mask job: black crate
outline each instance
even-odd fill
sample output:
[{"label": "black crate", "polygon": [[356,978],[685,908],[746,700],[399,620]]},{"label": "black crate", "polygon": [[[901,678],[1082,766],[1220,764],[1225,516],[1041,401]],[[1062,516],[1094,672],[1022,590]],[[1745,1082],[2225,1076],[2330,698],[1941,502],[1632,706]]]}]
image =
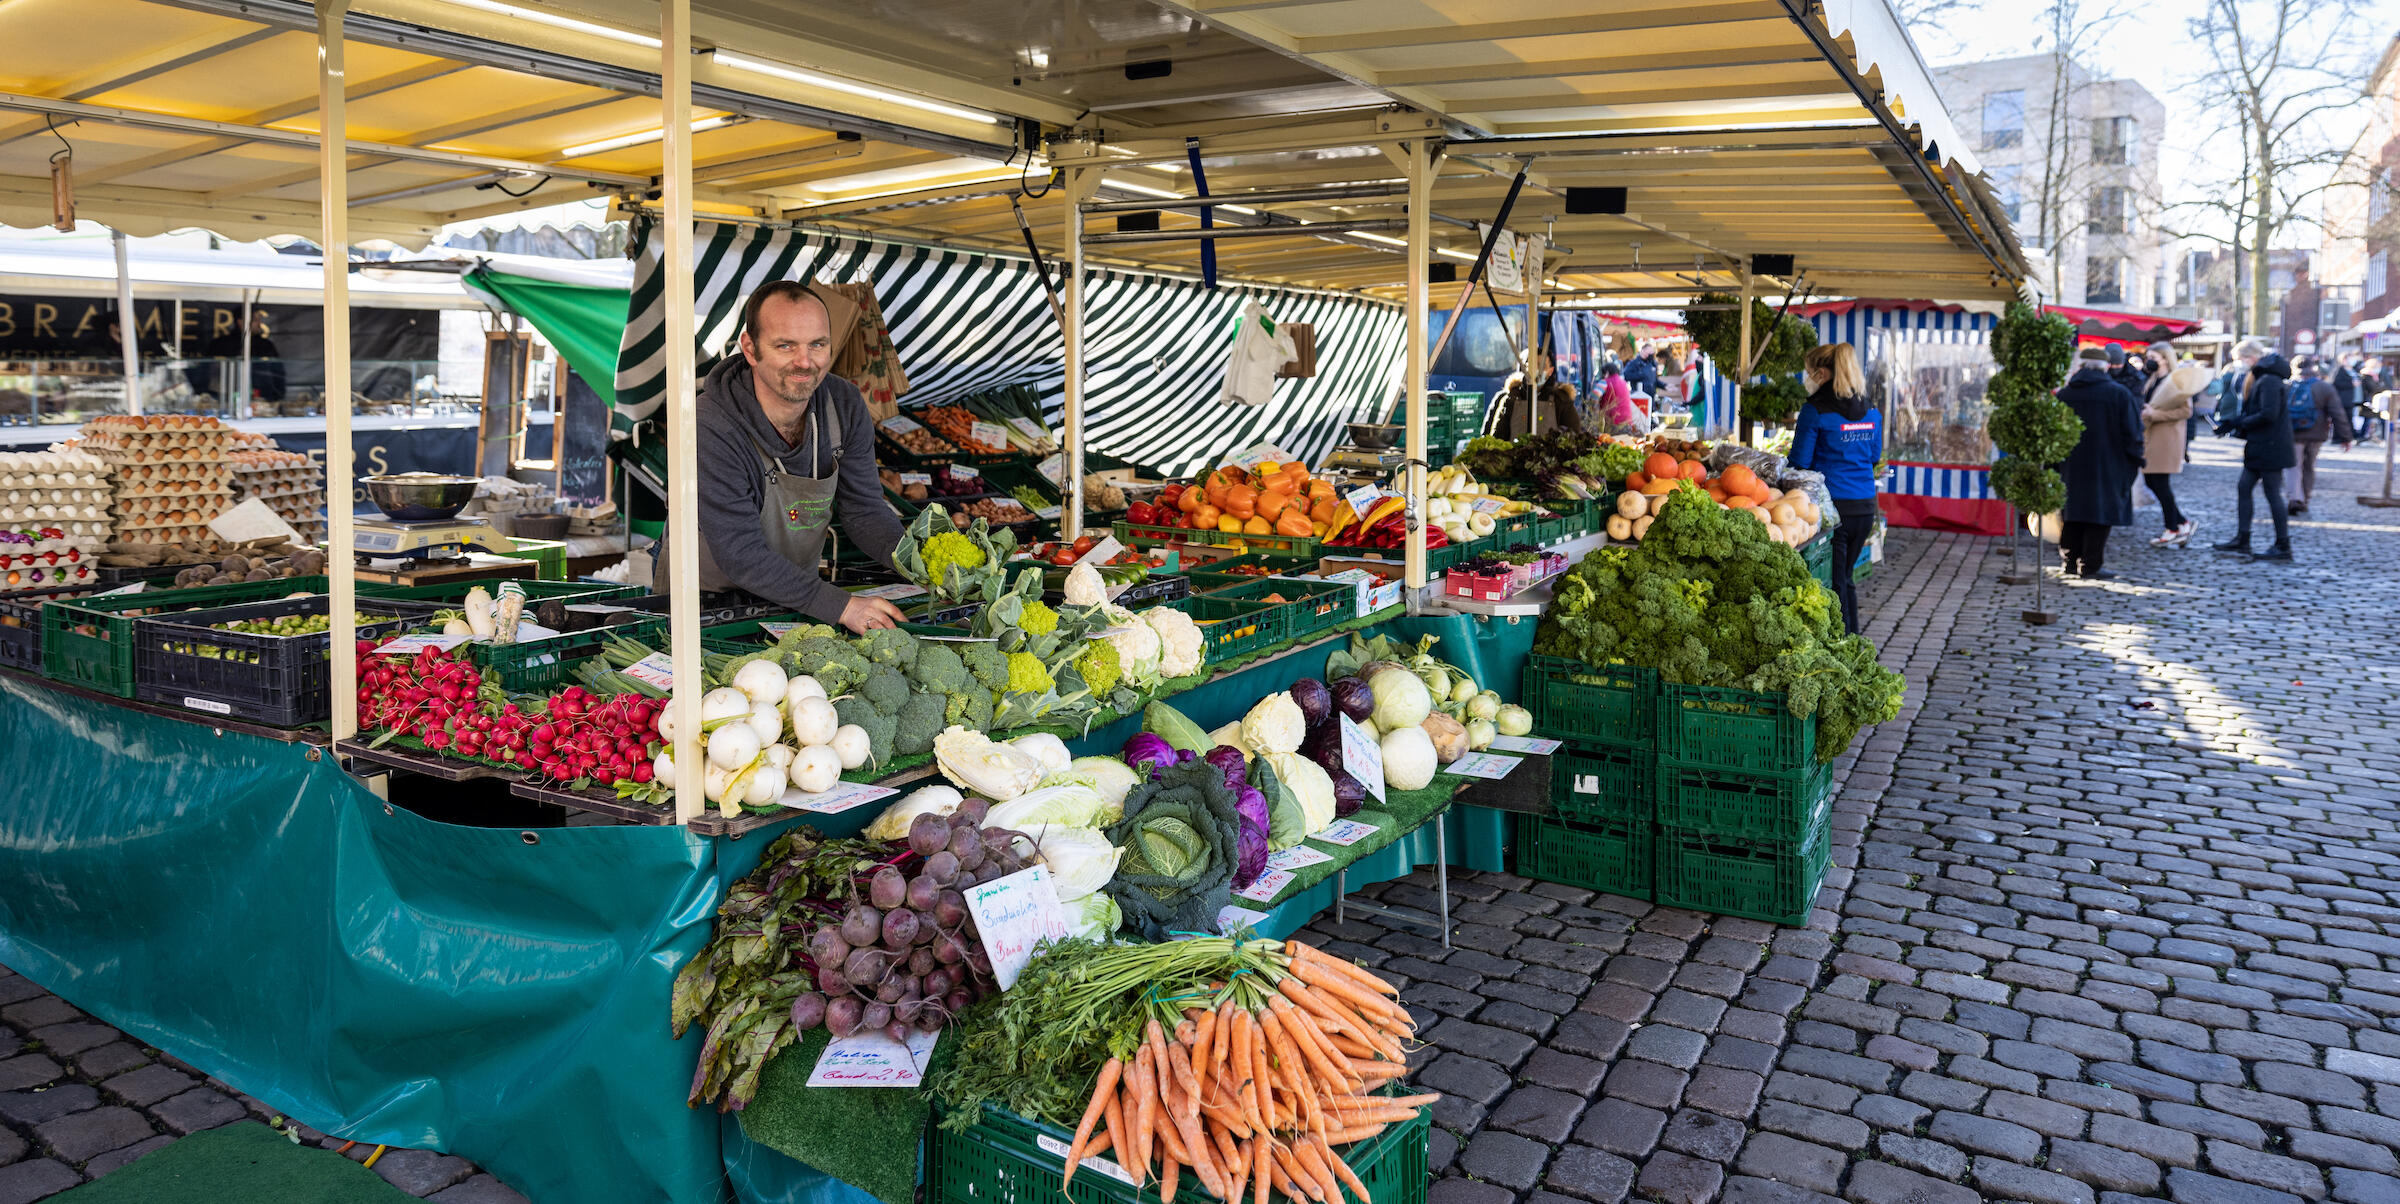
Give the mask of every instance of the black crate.
[{"label": "black crate", "polygon": [[[330,598],[315,596],[245,604],[136,620],[134,627],[135,696],[142,700],[278,727],[301,727],[330,720],[332,632],[296,636],[273,636],[218,630],[213,625],[230,621],[329,613]],[[431,603],[362,598],[357,631],[361,639],[384,639],[420,625],[438,608]]]},{"label": "black crate", "polygon": [[38,673],[42,667],[42,608],[45,601],[64,601],[84,597],[87,591],[74,591],[12,595],[0,599],[0,666]]}]

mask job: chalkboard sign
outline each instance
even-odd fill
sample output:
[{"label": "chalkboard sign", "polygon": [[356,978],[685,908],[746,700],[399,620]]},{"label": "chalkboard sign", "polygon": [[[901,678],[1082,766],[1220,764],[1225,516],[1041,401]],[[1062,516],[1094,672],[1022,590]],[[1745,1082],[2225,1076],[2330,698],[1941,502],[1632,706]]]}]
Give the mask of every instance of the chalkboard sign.
[{"label": "chalkboard sign", "polygon": [[577,372],[568,371],[559,420],[561,427],[558,491],[563,501],[591,504],[606,500],[609,463],[606,453],[610,421],[608,405]]}]

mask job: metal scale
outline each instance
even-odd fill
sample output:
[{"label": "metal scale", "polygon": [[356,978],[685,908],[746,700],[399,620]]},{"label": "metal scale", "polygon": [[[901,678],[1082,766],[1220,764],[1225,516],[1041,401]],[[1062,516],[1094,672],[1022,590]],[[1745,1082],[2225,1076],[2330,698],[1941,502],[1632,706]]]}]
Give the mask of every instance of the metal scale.
[{"label": "metal scale", "polygon": [[437,584],[449,581],[537,576],[536,562],[474,553],[514,553],[516,544],[483,520],[456,516],[474,494],[476,479],[442,477],[431,474],[405,474],[360,479],[385,517],[356,519],[351,543],[361,579],[406,586]]},{"label": "metal scale", "polygon": [[1407,458],[1404,450],[1396,446],[1404,428],[1396,424],[1348,423],[1349,439],[1334,449],[1324,461],[1324,472],[1354,478],[1388,479],[1399,471]]}]

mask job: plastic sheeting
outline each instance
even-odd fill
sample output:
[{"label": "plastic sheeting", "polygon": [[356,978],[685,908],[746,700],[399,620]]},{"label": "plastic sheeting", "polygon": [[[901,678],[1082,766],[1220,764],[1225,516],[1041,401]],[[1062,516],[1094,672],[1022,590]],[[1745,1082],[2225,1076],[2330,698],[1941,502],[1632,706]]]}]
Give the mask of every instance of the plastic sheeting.
[{"label": "plastic sheeting", "polygon": [[685,1109],[696,1036],[668,1042],[664,1007],[673,973],[704,942],[718,894],[711,843],[670,826],[543,829],[531,845],[520,831],[442,825],[385,805],[307,747],[154,716],[0,677],[0,746],[11,749],[14,789],[0,812],[0,961],[140,1040],[208,1070],[298,1121],[350,1139],[456,1152],[542,1201],[715,1203],[723,1181],[714,1113]]}]

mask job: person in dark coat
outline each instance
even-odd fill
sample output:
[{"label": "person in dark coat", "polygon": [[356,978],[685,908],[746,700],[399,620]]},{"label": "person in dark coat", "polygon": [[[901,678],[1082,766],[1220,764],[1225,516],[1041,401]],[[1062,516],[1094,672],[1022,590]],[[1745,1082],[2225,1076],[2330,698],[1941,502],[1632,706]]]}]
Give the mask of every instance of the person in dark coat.
[{"label": "person in dark coat", "polygon": [[1541,376],[1541,383],[1533,398],[1528,401],[1525,375],[1521,372],[1512,374],[1504,385],[1501,408],[1506,413],[1494,421],[1493,432],[1503,432],[1513,429],[1509,424],[1522,417],[1527,434],[1540,429],[1540,419],[1546,410],[1554,429],[1581,432],[1583,428],[1582,419],[1573,388],[1561,381],[1556,374],[1552,357],[1546,353],[1537,353],[1535,365]]},{"label": "person in dark coat", "polygon": [[2217,433],[2244,439],[2243,468],[2237,482],[2237,531],[2231,540],[2213,546],[2220,552],[2250,555],[2254,490],[2263,489],[2276,540],[2271,550],[2251,556],[2252,560],[2289,561],[2292,557],[2288,536],[2288,516],[2282,490],[2282,473],[2297,462],[2288,406],[2290,366],[2281,354],[2266,350],[2251,367],[2243,396],[2231,419],[2216,426]]},{"label": "person in dark coat", "polygon": [[[2066,502],[2061,515],[2061,555],[2067,572],[2085,579],[2110,579],[2116,575],[2104,569],[2105,547],[2111,528],[2133,524],[2132,488],[2144,464],[2144,438],[2139,404],[2132,392],[2112,378],[2107,352],[2087,347],[2078,356],[2075,373],[2056,395],[2083,421],[2083,434],[2060,468],[2066,487]],[[2110,347],[2121,360],[2123,351]]]},{"label": "person in dark coat", "polygon": [[[2336,441],[2345,452],[2351,447],[2351,417],[2342,405],[2338,391],[2323,377],[2323,362],[2317,358],[2302,358],[2298,365],[2302,377],[2289,385],[2288,394],[2293,402],[2301,401],[2300,390],[2306,388],[2313,403],[2314,418],[2306,427],[2294,427],[2296,465],[2285,473],[2285,492],[2287,513],[2294,516],[2308,513],[2314,492],[2317,462],[2326,442]],[[2300,414],[2295,410],[2295,423]]]},{"label": "person in dark coat", "polygon": [[2130,361],[2123,347],[2111,343],[2103,349],[2107,377],[2126,388],[2130,394],[2138,398],[2145,392],[2146,377],[2139,364]]}]

